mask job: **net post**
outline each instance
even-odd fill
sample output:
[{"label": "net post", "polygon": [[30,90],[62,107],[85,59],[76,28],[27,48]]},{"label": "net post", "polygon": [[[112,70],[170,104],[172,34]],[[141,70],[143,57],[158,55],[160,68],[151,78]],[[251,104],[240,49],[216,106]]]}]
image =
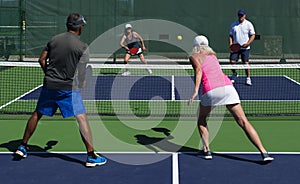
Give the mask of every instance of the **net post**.
[{"label": "net post", "polygon": [[279,62],[282,64],[285,64],[286,62],[286,60],[283,53],[282,57]]},{"label": "net post", "polygon": [[117,63],[116,62],[116,56],[117,58],[116,53],[114,53],[113,56],[113,64]]},{"label": "net post", "polygon": [[26,1],[22,0],[19,0],[19,12],[20,28],[19,45],[20,45],[19,48],[19,60],[22,61],[23,61],[24,58],[23,57],[24,42],[26,26],[25,13],[24,6],[24,2]]}]

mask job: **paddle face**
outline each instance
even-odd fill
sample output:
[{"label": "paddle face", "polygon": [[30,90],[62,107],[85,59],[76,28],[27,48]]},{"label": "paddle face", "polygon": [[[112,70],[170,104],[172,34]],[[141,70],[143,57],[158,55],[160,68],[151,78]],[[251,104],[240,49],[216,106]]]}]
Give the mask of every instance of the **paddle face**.
[{"label": "paddle face", "polygon": [[137,54],[138,50],[139,52],[139,48],[133,48],[129,49],[130,54],[134,55]]},{"label": "paddle face", "polygon": [[240,50],[241,46],[242,45],[236,44],[232,44],[230,47],[230,52],[238,52]]}]

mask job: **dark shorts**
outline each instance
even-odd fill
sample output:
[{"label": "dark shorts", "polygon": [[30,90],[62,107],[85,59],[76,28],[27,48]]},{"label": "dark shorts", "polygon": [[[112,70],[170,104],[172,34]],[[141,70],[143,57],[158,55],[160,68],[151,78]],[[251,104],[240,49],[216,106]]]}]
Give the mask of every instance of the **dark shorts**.
[{"label": "dark shorts", "polygon": [[80,90],[58,90],[48,89],[43,87],[39,97],[37,105],[36,110],[42,114],[48,116],[53,116],[54,114],[57,110],[59,108],[64,118],[72,116],[74,116],[85,113],[86,111],[80,94]]},{"label": "dark shorts", "polygon": [[249,62],[249,59],[250,49],[241,49],[237,52],[230,53],[230,58],[231,62],[233,60],[237,62],[239,60],[239,56],[241,56],[241,59],[243,63],[245,62]]}]

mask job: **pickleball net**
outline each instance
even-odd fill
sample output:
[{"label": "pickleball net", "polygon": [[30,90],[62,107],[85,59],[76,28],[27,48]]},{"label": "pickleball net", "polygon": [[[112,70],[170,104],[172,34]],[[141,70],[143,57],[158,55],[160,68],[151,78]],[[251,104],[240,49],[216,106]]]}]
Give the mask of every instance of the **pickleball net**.
[{"label": "pickleball net", "polygon": [[[193,92],[194,86],[193,68],[189,65],[170,64],[166,65],[154,64],[149,65],[137,64],[131,64],[127,65],[119,64],[105,64],[89,63],[90,69],[87,77],[88,85],[81,92],[87,111],[90,116],[136,116],[140,117],[159,116],[173,117],[180,116],[196,116],[197,111],[197,107],[200,101],[198,97],[193,105],[189,106],[187,102]],[[298,116],[300,113],[300,64],[253,64],[248,66],[242,65],[221,65],[223,72],[230,77],[232,73],[230,69],[237,69],[239,76],[235,81],[234,85],[240,96],[241,102],[246,114],[256,116],[276,116],[281,115]],[[18,119],[27,118],[35,108],[43,82],[43,73],[37,62],[0,62],[0,92],[1,96],[0,103],[0,115],[2,119]],[[249,86],[245,84],[246,79],[245,72],[246,67],[251,69],[251,78],[253,85]],[[125,71],[129,71],[130,75],[123,75]],[[59,117],[60,113],[58,110],[55,116]],[[149,75],[149,69],[153,72]]]}]

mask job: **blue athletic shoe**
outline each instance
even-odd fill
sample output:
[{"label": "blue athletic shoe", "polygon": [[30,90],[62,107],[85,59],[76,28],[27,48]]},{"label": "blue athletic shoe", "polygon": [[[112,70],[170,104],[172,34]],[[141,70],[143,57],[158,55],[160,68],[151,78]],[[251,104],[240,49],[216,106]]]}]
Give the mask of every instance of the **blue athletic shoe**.
[{"label": "blue athletic shoe", "polygon": [[87,157],[86,166],[87,167],[93,167],[103,165],[107,162],[107,159],[98,155],[95,153],[96,154],[96,158],[91,157]]},{"label": "blue athletic shoe", "polygon": [[27,150],[25,146],[21,145],[20,145],[16,151],[15,154],[23,158],[26,158],[27,156]]}]

